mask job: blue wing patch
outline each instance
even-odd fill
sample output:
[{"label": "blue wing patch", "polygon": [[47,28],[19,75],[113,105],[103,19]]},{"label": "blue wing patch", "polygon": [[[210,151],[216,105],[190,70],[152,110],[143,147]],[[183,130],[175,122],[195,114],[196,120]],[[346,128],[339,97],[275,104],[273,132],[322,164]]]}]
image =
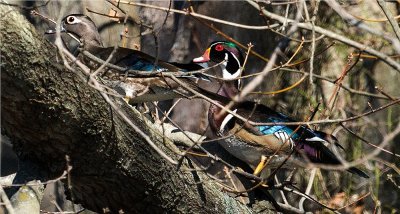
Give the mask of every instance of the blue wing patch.
[{"label": "blue wing patch", "polygon": [[154,66],[154,64],[144,61],[138,60],[135,63],[130,65],[129,68],[130,69],[134,70],[147,71],[161,71],[165,70],[165,69],[159,66]]},{"label": "blue wing patch", "polygon": [[[292,129],[288,127],[283,125],[268,126],[264,125],[266,126],[257,126],[258,130],[265,135],[268,135],[273,134],[277,132],[282,131],[286,132],[292,139],[295,139],[299,137],[300,136],[296,133],[295,132],[292,136],[293,131]],[[284,122],[275,118],[271,118],[268,122]]]}]

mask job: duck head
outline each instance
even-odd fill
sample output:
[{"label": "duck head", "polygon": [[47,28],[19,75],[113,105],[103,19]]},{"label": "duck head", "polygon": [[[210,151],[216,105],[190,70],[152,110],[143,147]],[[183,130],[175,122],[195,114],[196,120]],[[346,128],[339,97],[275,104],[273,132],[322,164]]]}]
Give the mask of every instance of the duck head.
[{"label": "duck head", "polygon": [[241,72],[241,68],[243,64],[244,60],[243,56],[240,50],[234,43],[225,41],[216,41],[211,43],[202,56],[197,58],[193,59],[193,62],[200,63],[212,61],[216,63],[219,63],[225,60],[225,62],[221,64],[223,77],[224,80],[231,80],[235,79],[240,76]]},{"label": "duck head", "polygon": [[95,24],[88,16],[81,14],[71,14],[62,19],[61,25],[63,31],[70,33],[79,38],[84,45],[85,49],[89,49],[95,47],[103,47],[100,35]]}]

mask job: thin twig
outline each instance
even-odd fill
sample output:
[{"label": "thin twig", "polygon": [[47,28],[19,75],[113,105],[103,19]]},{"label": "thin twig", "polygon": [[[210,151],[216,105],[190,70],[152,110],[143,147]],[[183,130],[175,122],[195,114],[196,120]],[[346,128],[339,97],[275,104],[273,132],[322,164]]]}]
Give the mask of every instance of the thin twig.
[{"label": "thin twig", "polygon": [[[305,194],[309,195],[313,184],[314,183],[314,179],[316,174],[317,168],[313,168],[311,171],[307,187],[306,188]],[[299,209],[304,211],[304,209],[303,205],[306,198],[304,197],[302,197],[299,202]]]},{"label": "thin twig", "polygon": [[[358,49],[366,52],[377,57],[400,73],[400,64],[398,63],[387,55],[368,46],[350,39],[344,36],[325,29],[319,26],[315,26],[315,32],[326,35],[328,37],[339,41],[350,46],[354,47]],[[251,0],[245,0],[247,2],[258,10],[262,9],[261,10],[263,14],[270,18],[278,21],[282,23],[285,21],[285,17],[280,16],[276,14],[270,12],[260,7],[255,1]],[[300,28],[308,30],[312,30],[311,24],[307,23],[300,23],[296,20],[288,19],[288,23],[294,25],[298,26]]]},{"label": "thin twig", "polygon": [[[400,40],[400,28],[398,23],[393,17],[393,16],[388,8],[387,9],[386,2],[383,0],[377,0],[377,2],[381,8],[385,15],[389,21],[390,25],[391,25],[396,36],[398,40],[399,42]],[[400,50],[397,51],[400,52]]]},{"label": "thin twig", "polygon": [[313,92],[314,92],[315,88],[315,86],[313,80],[314,62],[316,41],[315,36],[315,22],[319,6],[320,0],[317,0],[316,3],[315,8],[313,12],[313,15],[310,21],[311,21],[312,29],[312,39],[311,48],[310,67],[309,76],[309,80],[311,84]]},{"label": "thin twig", "polygon": [[397,100],[388,103],[379,107],[361,114],[354,116],[342,119],[334,119],[318,120],[306,122],[287,122],[283,123],[279,122],[273,123],[258,123],[248,122],[252,125],[303,125],[322,124],[327,124],[345,122],[355,120],[369,115],[385,109],[396,104],[400,103],[400,99],[395,99]]},{"label": "thin twig", "polygon": [[361,140],[362,142],[366,143],[371,146],[377,149],[379,149],[391,155],[393,155],[397,157],[400,157],[400,155],[392,152],[388,150],[375,145],[376,144],[373,144],[368,141],[357,134],[353,131],[351,130],[342,123],[339,123],[344,129],[353,135],[357,138]]},{"label": "thin twig", "polygon": [[214,22],[232,26],[245,29],[260,30],[267,30],[271,28],[279,26],[279,25],[257,26],[255,26],[240,24],[219,19],[212,17],[207,16],[193,12],[179,10],[166,8],[167,7],[162,7],[148,4],[133,2],[124,1],[120,1],[120,3],[135,6],[140,6],[154,9],[166,11],[170,11],[170,13],[177,13],[185,15],[189,15],[199,18],[207,20]]},{"label": "thin twig", "polygon": [[11,203],[4,190],[1,184],[0,187],[0,195],[1,199],[4,204],[6,209],[9,214],[15,214],[15,211],[11,204]]},{"label": "thin twig", "polygon": [[333,10],[351,25],[357,27],[357,28],[365,31],[375,35],[383,37],[385,39],[390,41],[393,45],[397,52],[400,50],[400,44],[398,40],[385,32],[369,26],[361,21],[355,19],[354,16],[349,13],[343,8],[340,5],[337,1],[333,0],[328,0],[324,2],[329,5]]}]

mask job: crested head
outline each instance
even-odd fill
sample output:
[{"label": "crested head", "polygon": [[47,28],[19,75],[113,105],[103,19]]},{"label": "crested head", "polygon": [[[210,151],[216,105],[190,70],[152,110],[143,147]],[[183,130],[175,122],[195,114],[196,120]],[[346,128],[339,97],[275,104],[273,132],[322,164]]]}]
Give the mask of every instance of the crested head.
[{"label": "crested head", "polygon": [[104,46],[102,44],[100,35],[94,22],[88,16],[81,14],[70,14],[62,19],[62,23],[63,30],[76,36],[84,43],[85,49],[89,49],[92,47],[100,47]]},{"label": "crested head", "polygon": [[221,64],[223,72],[223,79],[227,80],[231,80],[236,78],[240,76],[241,68],[243,64],[244,60],[243,56],[240,50],[234,43],[226,41],[216,41],[212,42],[202,56],[194,59],[193,62],[199,63],[204,62],[212,61],[218,63],[225,61],[225,62]]}]

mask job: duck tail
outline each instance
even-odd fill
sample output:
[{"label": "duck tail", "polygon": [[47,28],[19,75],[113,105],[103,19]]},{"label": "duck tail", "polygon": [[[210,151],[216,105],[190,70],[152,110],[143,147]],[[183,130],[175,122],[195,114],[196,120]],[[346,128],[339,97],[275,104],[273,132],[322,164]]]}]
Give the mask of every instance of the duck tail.
[{"label": "duck tail", "polygon": [[357,175],[364,178],[369,178],[369,177],[366,173],[359,169],[355,167],[352,167],[347,170],[349,172]]}]

